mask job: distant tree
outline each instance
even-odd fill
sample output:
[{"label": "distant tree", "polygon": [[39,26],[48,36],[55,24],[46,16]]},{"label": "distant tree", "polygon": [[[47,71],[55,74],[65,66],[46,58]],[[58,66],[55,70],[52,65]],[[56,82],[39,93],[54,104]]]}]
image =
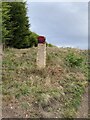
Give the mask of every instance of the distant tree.
[{"label": "distant tree", "polygon": [[9,44],[8,43],[8,39],[9,40],[11,35],[10,22],[10,13],[9,15],[10,8],[10,4],[9,6],[8,2],[2,2],[2,43],[5,45]]},{"label": "distant tree", "polygon": [[26,2],[9,2],[10,8],[10,15],[11,27],[10,27],[12,31],[12,36],[8,44],[9,46],[19,48],[24,48],[29,46],[28,35],[29,37],[29,23],[28,18],[26,14],[27,14]]},{"label": "distant tree", "polygon": [[53,47],[55,46],[51,44],[46,42],[46,47]]},{"label": "distant tree", "polygon": [[[2,12],[0,12],[0,26],[2,29]],[[2,43],[1,39],[2,41],[2,34],[1,36],[2,30],[1,28],[0,30],[0,43]],[[2,5],[0,1],[0,11],[2,11]]]},{"label": "distant tree", "polygon": [[27,11],[26,2],[3,2],[2,5],[2,29],[3,37],[2,35],[3,43],[7,46],[18,48],[26,48],[34,46],[36,47],[38,45],[38,41],[37,38],[39,35],[34,32],[31,32],[29,29],[30,25],[29,24],[29,20],[27,16]]}]

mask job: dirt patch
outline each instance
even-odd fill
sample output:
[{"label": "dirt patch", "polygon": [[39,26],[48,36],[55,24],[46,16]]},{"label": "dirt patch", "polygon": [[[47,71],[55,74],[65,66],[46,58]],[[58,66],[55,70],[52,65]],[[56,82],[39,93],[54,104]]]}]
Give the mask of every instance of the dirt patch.
[{"label": "dirt patch", "polygon": [[77,112],[76,117],[77,118],[88,118],[88,88],[86,88],[84,95],[83,95],[81,104]]}]

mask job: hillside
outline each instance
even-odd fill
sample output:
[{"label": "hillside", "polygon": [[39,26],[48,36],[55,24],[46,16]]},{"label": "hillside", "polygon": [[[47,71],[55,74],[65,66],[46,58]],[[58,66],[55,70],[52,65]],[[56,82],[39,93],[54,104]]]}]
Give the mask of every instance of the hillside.
[{"label": "hillside", "polygon": [[2,110],[3,117],[13,118],[17,117],[17,118],[21,117],[26,118],[24,117],[33,118],[40,117],[55,118],[59,118],[64,117],[62,118],[71,117],[75,117],[77,111],[80,105],[82,95],[84,94],[84,91],[87,86],[87,80],[88,76],[87,71],[88,71],[87,64],[87,59],[88,51],[71,48],[63,48],[51,47],[47,47],[47,65],[45,69],[41,70],[37,69],[36,64],[36,62],[37,48],[32,47],[34,48],[24,49],[18,49],[8,48],[4,51],[3,56],[3,73],[2,78],[3,84],[2,88],[3,98],[3,112]]}]

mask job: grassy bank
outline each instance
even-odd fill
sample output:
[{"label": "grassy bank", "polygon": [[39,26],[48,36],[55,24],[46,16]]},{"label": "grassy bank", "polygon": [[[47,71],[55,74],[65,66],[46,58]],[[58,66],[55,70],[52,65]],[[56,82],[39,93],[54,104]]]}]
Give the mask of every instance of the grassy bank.
[{"label": "grassy bank", "polygon": [[[82,94],[83,95],[85,87],[87,86],[87,76],[88,78],[87,71],[87,52],[88,51],[71,48],[63,48],[51,47],[47,47],[47,64],[46,68],[42,70],[38,70],[36,64],[36,60],[37,48],[22,49],[18,50],[19,49],[13,49],[9,48],[4,51],[3,58],[3,74],[2,78],[3,84],[2,88],[3,98],[3,116],[16,117],[46,117],[50,118],[61,117],[74,117],[79,106],[80,104]],[[8,111],[12,111],[12,114],[9,115]]]}]

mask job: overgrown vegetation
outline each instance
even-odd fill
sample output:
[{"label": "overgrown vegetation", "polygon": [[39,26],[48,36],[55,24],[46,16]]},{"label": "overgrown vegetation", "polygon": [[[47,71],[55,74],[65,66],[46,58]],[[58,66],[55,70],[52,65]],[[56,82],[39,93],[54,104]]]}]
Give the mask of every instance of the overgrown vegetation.
[{"label": "overgrown vegetation", "polygon": [[34,46],[37,46],[37,36],[39,36],[35,33],[30,31],[29,29],[30,27],[28,18],[27,13],[27,11],[26,2],[2,2],[2,39],[3,45],[7,47],[10,46],[8,47],[21,48],[26,48]]},{"label": "overgrown vegetation", "polygon": [[[45,69],[40,70],[36,68],[36,60],[37,48],[22,49],[18,50],[18,49],[9,48],[4,51],[3,60],[3,74],[2,78],[3,84],[2,88],[3,96],[3,104],[4,108],[3,112],[3,116],[6,114],[4,110],[6,109],[14,111],[14,115],[25,118],[26,117],[36,117],[34,118],[38,117],[57,118],[55,117],[61,118],[59,117],[66,118],[70,118],[75,117],[76,112],[80,104],[81,98],[84,92],[84,90],[87,85],[87,80],[88,76],[87,71],[88,70],[86,62],[87,62],[87,51],[75,49],[67,48],[47,47],[47,65]],[[82,61],[76,62],[80,59],[78,58],[82,59]],[[13,119],[13,115],[10,114],[9,117],[10,115]]]},{"label": "overgrown vegetation", "polygon": [[73,53],[69,53],[66,58],[66,60],[70,67],[80,67],[83,61],[83,58],[79,56],[77,56]]}]

